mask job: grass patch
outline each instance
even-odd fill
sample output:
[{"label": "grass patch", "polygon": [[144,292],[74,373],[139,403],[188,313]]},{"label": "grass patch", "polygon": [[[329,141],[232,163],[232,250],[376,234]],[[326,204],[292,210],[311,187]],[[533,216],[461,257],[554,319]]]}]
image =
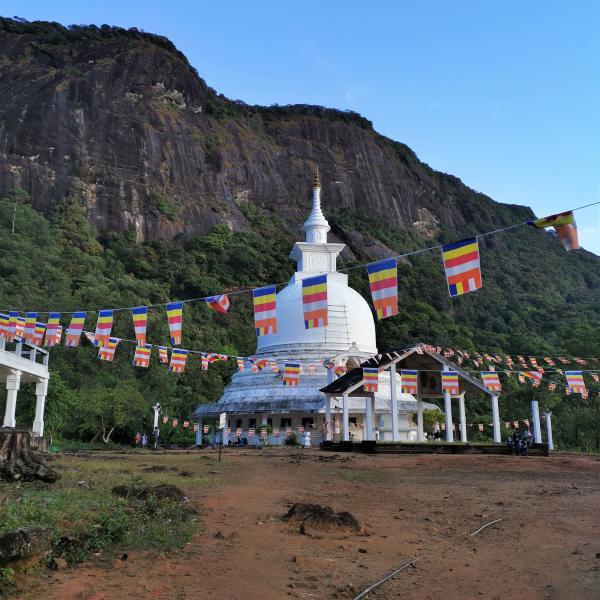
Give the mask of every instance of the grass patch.
[{"label": "grass patch", "polygon": [[179,215],[176,207],[171,202],[163,191],[157,188],[153,188],[148,195],[148,201],[150,209],[164,216],[171,221],[175,221]]}]

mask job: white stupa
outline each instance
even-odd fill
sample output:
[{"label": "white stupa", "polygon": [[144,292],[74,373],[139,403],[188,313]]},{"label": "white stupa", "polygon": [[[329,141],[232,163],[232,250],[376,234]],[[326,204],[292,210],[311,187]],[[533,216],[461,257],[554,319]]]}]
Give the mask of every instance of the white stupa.
[{"label": "white stupa", "polygon": [[[212,421],[217,414],[226,412],[232,439],[238,427],[244,431],[264,424],[281,429],[281,441],[285,440],[285,427],[292,427],[296,432],[299,426],[311,431],[313,444],[322,439],[325,396],[320,390],[335,378],[334,367],[355,367],[365,360],[377,354],[374,318],[369,303],[357,292],[348,286],[348,275],[337,272],[337,259],[345,244],[328,242],[327,235],[331,229],[321,209],[319,172],[314,181],[311,212],[304,225],[305,241],[294,244],[290,258],[297,262],[297,269],[287,285],[276,296],[277,334],[258,337],[255,357],[278,362],[279,372],[275,374],[269,366],[254,374],[246,364],[246,370],[234,374],[218,403],[199,405],[193,415],[194,419]],[[328,326],[306,329],[304,324],[302,298],[302,279],[327,273]],[[401,395],[399,404],[400,432],[403,439],[415,439],[416,429],[410,417],[415,410],[416,401],[409,395]],[[376,411],[389,416],[390,406],[389,373],[381,375],[376,402]],[[361,439],[365,402],[359,398],[353,398],[350,417],[354,439]],[[302,363],[303,369],[298,386],[283,386],[283,366],[286,361]],[[337,429],[336,416],[339,407],[333,406],[331,429]],[[381,416],[380,438],[385,439],[386,420]]]}]

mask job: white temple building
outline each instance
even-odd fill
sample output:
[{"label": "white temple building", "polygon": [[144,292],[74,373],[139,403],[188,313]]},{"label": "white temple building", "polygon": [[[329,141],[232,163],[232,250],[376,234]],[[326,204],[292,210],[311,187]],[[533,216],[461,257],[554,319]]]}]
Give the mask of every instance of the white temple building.
[{"label": "white temple building", "polygon": [[[255,374],[248,369],[234,374],[218,403],[199,405],[191,416],[198,421],[197,444],[201,443],[202,424],[213,423],[220,413],[227,413],[227,426],[232,432],[223,442],[233,441],[236,430],[241,428],[249,443],[258,443],[258,429],[263,424],[280,430],[280,436],[270,436],[269,443],[284,443],[286,428],[291,427],[297,433],[300,426],[311,432],[311,443],[316,444],[325,438],[325,396],[320,390],[336,378],[331,367],[353,368],[377,354],[374,317],[369,303],[357,292],[348,286],[348,275],[337,272],[337,259],[345,244],[328,242],[329,225],[321,209],[319,173],[313,187],[312,210],[304,225],[305,240],[294,245],[289,258],[297,262],[297,270],[288,283],[276,296],[277,334],[258,337],[255,357],[278,362],[279,372],[275,373],[268,366]],[[413,395],[398,394],[396,401],[398,408],[398,430],[395,436],[392,431],[390,374],[385,372],[380,375],[379,388],[375,396],[374,428],[376,437],[381,440],[413,441],[417,439],[417,428],[412,418],[418,407]],[[305,329],[303,316],[302,279],[327,273],[328,326]],[[349,410],[350,436],[355,441],[362,441],[366,418],[366,398],[351,397]],[[284,362],[300,362],[303,367],[298,386],[283,386],[283,366]],[[333,401],[330,406],[328,438],[341,439],[341,406]],[[247,433],[249,428],[257,428],[255,437],[248,439]],[[435,407],[428,404],[423,408]]]}]

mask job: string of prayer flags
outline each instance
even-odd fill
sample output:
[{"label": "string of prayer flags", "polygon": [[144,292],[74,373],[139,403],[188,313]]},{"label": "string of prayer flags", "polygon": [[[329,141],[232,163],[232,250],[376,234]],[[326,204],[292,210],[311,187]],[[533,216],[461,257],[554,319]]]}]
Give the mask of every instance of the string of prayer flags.
[{"label": "string of prayer flags", "polygon": [[113,322],[113,312],[112,308],[107,310],[100,310],[98,316],[95,333],[94,335],[97,345],[101,346],[108,341],[111,333]]},{"label": "string of prayer flags", "polygon": [[327,274],[307,278],[302,280],[302,290],[303,314],[305,329],[310,329],[320,327],[326,327],[328,323]]},{"label": "string of prayer flags", "polygon": [[456,297],[465,293],[474,291],[482,287],[482,282],[480,266],[479,251],[477,238],[471,238],[442,246],[442,253],[449,293],[450,297]]},{"label": "string of prayer flags", "polygon": [[22,336],[25,342],[29,344],[34,344],[35,331],[37,316],[37,312],[26,312],[24,331]]},{"label": "string of prayer flags", "polygon": [[484,386],[487,391],[498,391],[498,392],[502,390],[500,382],[498,372],[488,371],[486,372],[481,372],[481,376],[483,381]]},{"label": "string of prayer flags", "polygon": [[168,352],[168,348],[163,346],[158,346],[159,358],[159,362],[162,364],[168,364],[169,362]]},{"label": "string of prayer flags", "polygon": [[[48,347],[52,347],[55,345],[60,343],[60,335],[59,331],[60,327],[60,313],[54,312],[49,313],[46,329],[45,345]],[[59,336],[57,340],[57,335]]]},{"label": "string of prayer flags", "polygon": [[458,376],[457,372],[449,371],[442,371],[442,391],[451,395],[459,395],[460,391],[459,389]]},{"label": "string of prayer flags", "polygon": [[100,347],[98,355],[98,359],[105,361],[112,362],[114,358],[116,348],[120,338],[109,337]]},{"label": "string of prayer flags", "polygon": [[276,286],[272,285],[259,288],[253,290],[253,296],[254,314],[256,335],[259,337],[267,335],[276,334],[277,330],[276,315]]},{"label": "string of prayer flags", "polygon": [[299,382],[300,368],[300,363],[296,362],[292,362],[288,363],[285,363],[284,367],[283,382],[283,386],[298,386]]},{"label": "string of prayer flags", "polygon": [[207,306],[216,312],[220,314],[226,314],[230,306],[230,302],[226,294],[221,294],[223,295],[212,296],[205,299]]},{"label": "string of prayer flags", "polygon": [[86,312],[73,312],[70,323],[66,331],[66,347],[76,347],[80,344],[80,339],[83,329],[86,316]]},{"label": "string of prayer flags", "polygon": [[539,371],[523,371],[525,372],[521,372],[522,377],[530,379],[532,382],[532,386],[535,387],[539,387],[542,377],[542,373]]},{"label": "string of prayer flags", "polygon": [[137,345],[142,347],[146,345],[147,316],[147,307],[143,306],[138,307],[131,308],[132,317]]},{"label": "string of prayer flags", "polygon": [[169,372],[181,373],[184,371],[187,359],[188,354],[187,350],[177,348],[173,348],[171,354],[171,361],[169,367]]},{"label": "string of prayer flags", "polygon": [[43,322],[36,322],[34,333],[34,345],[41,347],[42,346],[44,334],[46,326]]},{"label": "string of prayer flags", "polygon": [[136,346],[133,363],[134,366],[142,367],[147,368],[149,365],[151,354],[152,345],[147,344],[143,346]]},{"label": "string of prayer flags", "polygon": [[553,227],[559,239],[567,251],[579,249],[577,229],[574,216],[572,210],[527,222],[537,228],[542,228]]},{"label": "string of prayer flags", "polygon": [[362,383],[364,391],[370,393],[375,393],[378,391],[379,373],[378,368],[362,368],[363,376]]},{"label": "string of prayer flags", "polygon": [[239,372],[243,372],[245,368],[244,359],[241,357],[237,357],[236,359],[237,367]]},{"label": "string of prayer flags", "polygon": [[409,394],[417,395],[417,380],[418,372],[415,370],[401,370],[401,385],[402,393]]},{"label": "string of prayer flags", "polygon": [[367,269],[370,287],[371,292],[376,313],[379,319],[395,316],[398,312],[397,269],[397,262],[395,258],[391,258],[367,265]]},{"label": "string of prayer flags", "polygon": [[582,371],[565,371],[565,375],[570,392],[575,393],[579,393],[583,394],[587,393],[583,377]]},{"label": "string of prayer flags", "polygon": [[166,304],[167,319],[171,341],[172,346],[181,344],[182,338],[183,305],[182,302],[173,302]]}]

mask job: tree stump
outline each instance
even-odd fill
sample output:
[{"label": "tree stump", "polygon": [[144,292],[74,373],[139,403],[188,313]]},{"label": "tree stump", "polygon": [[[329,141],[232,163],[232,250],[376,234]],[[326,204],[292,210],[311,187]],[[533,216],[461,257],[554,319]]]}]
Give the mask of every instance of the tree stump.
[{"label": "tree stump", "polygon": [[27,480],[39,480],[49,482],[55,482],[59,476],[55,470],[47,466],[41,454],[31,449],[30,442],[30,432],[26,430],[17,430],[9,428],[0,428],[0,478],[8,481]]}]

